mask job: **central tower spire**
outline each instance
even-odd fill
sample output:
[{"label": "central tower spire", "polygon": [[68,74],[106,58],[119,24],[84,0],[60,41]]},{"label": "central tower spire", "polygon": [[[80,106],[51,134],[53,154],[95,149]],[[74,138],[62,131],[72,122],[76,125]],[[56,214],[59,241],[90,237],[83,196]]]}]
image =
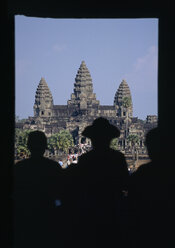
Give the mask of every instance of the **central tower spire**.
[{"label": "central tower spire", "polygon": [[[78,71],[77,72],[75,80],[75,85],[74,83],[75,88],[80,86],[82,91],[87,91],[85,92],[91,91],[92,94],[93,88],[92,83],[92,79],[89,71],[84,61],[83,60]],[[90,86],[89,90],[88,90],[87,86]]]},{"label": "central tower spire", "polygon": [[74,89],[74,93],[71,94],[71,100],[68,101],[68,105],[71,106],[77,107],[81,109],[87,109],[88,107],[97,106],[99,105],[99,101],[96,100],[96,95],[97,94],[93,93],[93,88],[92,79],[89,71],[85,63],[85,61],[82,61],[80,66],[78,70],[75,78]]}]

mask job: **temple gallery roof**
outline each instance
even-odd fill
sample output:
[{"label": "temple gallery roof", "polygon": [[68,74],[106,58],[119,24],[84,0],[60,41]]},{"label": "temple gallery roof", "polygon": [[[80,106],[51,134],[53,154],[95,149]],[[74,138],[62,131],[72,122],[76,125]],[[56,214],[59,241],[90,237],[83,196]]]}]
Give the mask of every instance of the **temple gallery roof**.
[{"label": "temple gallery roof", "polygon": [[115,109],[114,105],[100,105],[99,108],[101,110],[115,110]]},{"label": "temple gallery roof", "polygon": [[54,110],[59,109],[63,109],[63,110],[67,109],[67,105],[53,105],[53,109],[56,109]]}]

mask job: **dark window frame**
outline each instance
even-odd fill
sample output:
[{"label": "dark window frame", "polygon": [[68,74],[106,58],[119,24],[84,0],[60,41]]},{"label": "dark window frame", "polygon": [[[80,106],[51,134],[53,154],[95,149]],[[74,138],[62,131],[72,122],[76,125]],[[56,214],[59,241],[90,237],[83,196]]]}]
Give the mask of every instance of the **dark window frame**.
[{"label": "dark window frame", "polygon": [[34,17],[55,18],[159,18],[159,44],[158,79],[158,106],[159,126],[164,134],[165,129],[167,134],[170,138],[170,142],[174,141],[175,132],[171,132],[174,130],[174,124],[172,120],[175,107],[174,100],[174,90],[169,90],[174,88],[174,80],[173,76],[174,66],[175,50],[174,46],[175,42],[175,38],[173,33],[175,29],[174,0],[160,1],[144,0],[139,2],[135,0],[131,1],[121,1],[101,2],[100,4],[89,1],[87,8],[74,1],[67,2],[63,1],[50,0],[46,2],[40,0],[36,1],[32,0],[28,1],[16,0],[3,0],[0,5],[1,9],[0,23],[1,27],[1,55],[0,66],[2,82],[1,110],[2,119],[1,122],[1,141],[3,146],[1,149],[1,183],[3,191],[1,195],[1,206],[3,215],[1,219],[1,223],[4,228],[2,234],[3,241],[8,244],[7,246],[12,246],[13,234],[12,221],[13,217],[11,193],[13,190],[13,173],[12,168],[13,168],[15,116],[15,67],[14,18],[15,15],[25,15]]}]

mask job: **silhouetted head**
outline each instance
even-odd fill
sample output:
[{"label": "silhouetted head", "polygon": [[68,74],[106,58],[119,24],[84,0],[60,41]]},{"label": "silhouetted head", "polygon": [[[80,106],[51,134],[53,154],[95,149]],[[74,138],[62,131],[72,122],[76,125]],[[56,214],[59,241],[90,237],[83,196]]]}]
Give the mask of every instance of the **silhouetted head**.
[{"label": "silhouetted head", "polygon": [[110,142],[112,139],[120,136],[120,132],[118,128],[113,125],[110,124],[108,120],[102,117],[101,117],[94,120],[93,124],[85,128],[82,134],[84,136],[91,139],[93,147],[101,149],[102,148],[109,147],[110,143]]},{"label": "silhouetted head", "polygon": [[31,155],[32,156],[43,156],[44,153],[47,146],[47,139],[44,133],[40,131],[32,131],[34,132],[30,132],[29,135],[27,144],[29,151],[30,149]]},{"label": "silhouetted head", "polygon": [[158,127],[152,129],[147,133],[145,142],[147,147],[148,153],[151,159],[151,160],[156,161],[159,159],[160,159],[160,135]]}]

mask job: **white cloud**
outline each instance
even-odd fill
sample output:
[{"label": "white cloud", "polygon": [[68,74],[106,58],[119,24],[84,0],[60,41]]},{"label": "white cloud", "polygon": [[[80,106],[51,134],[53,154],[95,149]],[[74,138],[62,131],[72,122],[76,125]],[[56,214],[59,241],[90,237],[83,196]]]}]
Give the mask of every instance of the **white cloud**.
[{"label": "white cloud", "polygon": [[133,64],[131,71],[126,74],[125,75],[126,81],[128,82],[131,92],[133,101],[134,109],[134,115],[141,117],[144,115],[153,113],[156,114],[157,110],[157,81],[158,59],[158,50],[156,46],[150,46],[143,56],[138,57]]},{"label": "white cloud", "polygon": [[149,68],[155,70],[157,67],[157,62],[158,58],[157,53],[157,47],[155,46],[151,46],[147,51],[146,55],[143,56],[138,58],[135,64],[134,63],[134,68],[135,72],[139,72],[140,70],[144,70],[145,66],[147,70],[147,68]]},{"label": "white cloud", "polygon": [[52,48],[53,50],[54,51],[58,53],[64,51],[66,49],[66,45],[64,44],[54,44]]},{"label": "white cloud", "polygon": [[146,53],[142,57],[138,57],[132,67],[130,72],[126,73],[124,76],[126,79],[133,89],[136,92],[148,90],[157,90],[157,80],[158,60],[158,50],[156,46],[153,46],[149,47]]}]

